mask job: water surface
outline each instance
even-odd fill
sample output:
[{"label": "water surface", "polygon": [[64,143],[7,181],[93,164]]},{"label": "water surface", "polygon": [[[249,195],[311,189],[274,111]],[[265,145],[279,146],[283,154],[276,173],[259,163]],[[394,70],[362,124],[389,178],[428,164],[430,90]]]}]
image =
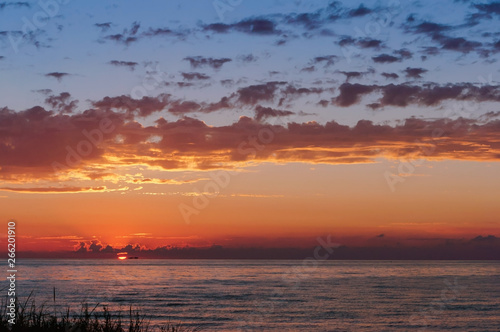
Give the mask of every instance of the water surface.
[{"label": "water surface", "polygon": [[185,326],[197,327],[202,331],[269,331],[409,331],[453,329],[472,331],[499,331],[500,309],[500,262],[442,261],[338,261],[306,262],[300,261],[162,260],[22,260],[18,265],[18,290],[22,298],[34,290],[37,303],[53,304],[53,287],[56,287],[56,306],[59,311],[68,306],[74,311],[78,311],[81,303],[109,305],[114,310],[127,310],[130,305],[147,315],[153,326],[167,321],[180,322]]}]

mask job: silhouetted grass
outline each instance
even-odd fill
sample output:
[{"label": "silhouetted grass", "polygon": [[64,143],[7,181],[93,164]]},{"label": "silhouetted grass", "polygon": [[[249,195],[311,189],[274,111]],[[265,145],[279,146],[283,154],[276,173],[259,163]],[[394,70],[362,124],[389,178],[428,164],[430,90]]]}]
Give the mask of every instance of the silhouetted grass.
[{"label": "silhouetted grass", "polygon": [[69,306],[64,312],[56,313],[49,313],[45,305],[36,305],[31,293],[23,303],[16,300],[16,306],[15,310],[16,314],[15,324],[12,325],[8,323],[7,308],[5,300],[1,301],[2,310],[0,321],[0,331],[25,332],[23,331],[56,332],[167,332],[193,332],[197,329],[183,327],[179,324],[173,324],[169,323],[160,327],[151,327],[148,317],[131,308],[130,306],[127,317],[122,317],[121,313],[116,314],[112,314],[107,306],[98,304],[92,307],[87,304],[82,305],[79,313],[71,313]]}]

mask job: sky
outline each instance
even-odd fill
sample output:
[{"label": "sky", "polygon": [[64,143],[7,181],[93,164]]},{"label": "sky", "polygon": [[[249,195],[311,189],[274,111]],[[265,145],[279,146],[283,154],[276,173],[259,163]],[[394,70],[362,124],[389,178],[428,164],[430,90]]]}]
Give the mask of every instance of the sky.
[{"label": "sky", "polygon": [[328,236],[344,246],[417,246],[483,239],[499,243],[500,145],[499,33],[500,2],[455,0],[441,1],[254,1],[244,0],[186,1],[103,1],[47,0],[43,1],[0,1],[0,218],[17,220],[17,238],[23,251],[74,251],[98,253],[110,248],[116,251],[132,247],[148,250],[166,247],[314,247],[320,236]]}]

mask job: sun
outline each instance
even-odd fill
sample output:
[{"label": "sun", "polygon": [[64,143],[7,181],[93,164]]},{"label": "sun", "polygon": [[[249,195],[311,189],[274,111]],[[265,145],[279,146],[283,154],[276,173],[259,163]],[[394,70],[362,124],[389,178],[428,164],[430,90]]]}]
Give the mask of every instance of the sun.
[{"label": "sun", "polygon": [[119,260],[123,260],[127,258],[126,256],[119,256],[118,258]]}]

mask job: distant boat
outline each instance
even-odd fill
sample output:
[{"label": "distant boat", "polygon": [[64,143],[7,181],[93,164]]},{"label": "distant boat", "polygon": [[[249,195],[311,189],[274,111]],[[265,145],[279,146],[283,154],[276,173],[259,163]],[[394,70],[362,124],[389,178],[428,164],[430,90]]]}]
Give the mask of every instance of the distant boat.
[{"label": "distant boat", "polygon": [[138,257],[128,257],[128,259],[138,259]]}]

